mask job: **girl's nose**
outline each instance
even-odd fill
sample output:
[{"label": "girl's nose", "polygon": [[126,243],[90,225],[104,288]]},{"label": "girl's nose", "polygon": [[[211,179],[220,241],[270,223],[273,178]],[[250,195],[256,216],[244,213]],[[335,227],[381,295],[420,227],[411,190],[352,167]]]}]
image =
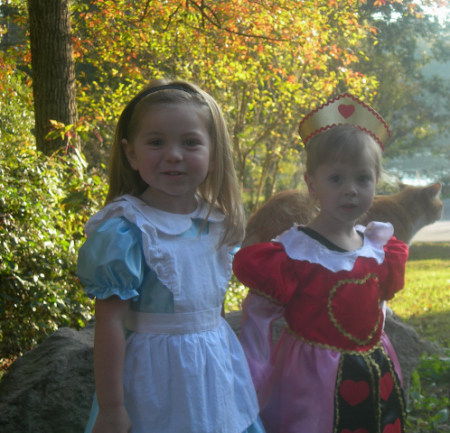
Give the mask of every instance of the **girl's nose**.
[{"label": "girl's nose", "polygon": [[166,149],[165,158],[168,161],[174,162],[178,161],[182,159],[182,148],[179,144],[173,143],[175,144],[169,144]]},{"label": "girl's nose", "polygon": [[346,186],[345,195],[349,196],[353,196],[357,195],[357,190],[353,182],[351,183],[350,183]]}]

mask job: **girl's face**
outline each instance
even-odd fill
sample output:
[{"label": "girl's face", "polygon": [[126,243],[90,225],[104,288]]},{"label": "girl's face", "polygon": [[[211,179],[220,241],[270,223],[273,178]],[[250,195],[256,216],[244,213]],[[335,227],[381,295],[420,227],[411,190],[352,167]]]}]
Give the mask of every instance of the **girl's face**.
[{"label": "girl's face", "polygon": [[375,163],[367,149],[361,157],[358,166],[345,161],[330,162],[319,165],[312,176],[305,174],[305,179],[311,196],[320,202],[320,214],[331,222],[349,223],[353,224],[362,215],[368,210],[372,203],[374,197],[377,181]]},{"label": "girl's face", "polygon": [[124,149],[131,167],[139,172],[141,177],[150,186],[140,197],[148,204],[165,211],[175,213],[189,213],[194,211],[196,207],[195,195],[199,184],[203,182],[211,168],[212,150],[212,143],[204,117],[198,108],[191,104],[182,104],[162,103],[153,106],[144,114],[139,123],[139,128],[132,141],[123,140]]}]

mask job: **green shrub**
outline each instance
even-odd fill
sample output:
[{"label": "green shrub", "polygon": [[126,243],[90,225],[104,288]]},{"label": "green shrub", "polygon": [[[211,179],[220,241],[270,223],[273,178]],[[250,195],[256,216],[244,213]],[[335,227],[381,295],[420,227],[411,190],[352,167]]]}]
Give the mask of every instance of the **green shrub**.
[{"label": "green shrub", "polygon": [[407,431],[416,432],[448,432],[450,427],[450,420],[449,415],[450,401],[448,392],[450,383],[450,352],[447,348],[445,356],[434,356],[422,355],[418,369],[413,373],[410,395],[407,421],[408,425]]},{"label": "green shrub", "polygon": [[78,248],[84,241],[83,231],[85,222],[102,204],[104,197],[104,181],[99,174],[89,173],[83,155],[76,153],[65,155],[61,153],[46,157],[27,145],[11,145],[3,144],[0,149],[0,288],[0,359],[14,357],[32,348],[61,326],[83,327],[91,317],[91,301],[85,296],[76,276],[76,260]]}]

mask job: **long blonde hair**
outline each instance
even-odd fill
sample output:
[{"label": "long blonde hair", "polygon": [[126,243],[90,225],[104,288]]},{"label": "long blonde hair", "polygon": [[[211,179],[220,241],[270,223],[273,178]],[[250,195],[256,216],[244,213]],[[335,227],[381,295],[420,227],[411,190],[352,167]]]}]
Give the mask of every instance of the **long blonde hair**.
[{"label": "long blonde hair", "polygon": [[[197,194],[209,203],[209,215],[214,207],[218,208],[225,214],[226,220],[225,230],[220,244],[234,245],[240,243],[243,237],[245,221],[239,185],[233,163],[231,141],[222,111],[213,98],[194,84],[180,80],[173,80],[161,79],[153,81],[134,97],[127,105],[121,115],[117,124],[109,161],[109,190],[105,201],[105,205],[122,195],[129,194],[139,197],[149,187],[130,165],[126,156],[122,143],[122,138],[132,139],[136,133],[143,114],[156,104],[167,103],[187,103],[194,104],[207,113],[205,122],[209,132],[212,144],[212,169],[198,187]],[[164,88],[144,96],[148,92],[161,86],[172,86],[168,88]]]}]

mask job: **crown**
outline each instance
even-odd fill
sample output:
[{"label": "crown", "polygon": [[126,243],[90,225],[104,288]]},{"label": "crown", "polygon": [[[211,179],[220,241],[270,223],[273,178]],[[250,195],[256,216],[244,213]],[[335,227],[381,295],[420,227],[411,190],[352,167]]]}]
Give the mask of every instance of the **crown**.
[{"label": "crown", "polygon": [[299,134],[305,144],[313,137],[318,134],[333,127],[343,124],[348,124],[353,125],[365,132],[378,142],[383,150],[390,138],[391,134],[386,122],[376,111],[360,100],[349,93],[344,93],[330,100],[317,108],[310,113],[300,122],[299,129]]}]

